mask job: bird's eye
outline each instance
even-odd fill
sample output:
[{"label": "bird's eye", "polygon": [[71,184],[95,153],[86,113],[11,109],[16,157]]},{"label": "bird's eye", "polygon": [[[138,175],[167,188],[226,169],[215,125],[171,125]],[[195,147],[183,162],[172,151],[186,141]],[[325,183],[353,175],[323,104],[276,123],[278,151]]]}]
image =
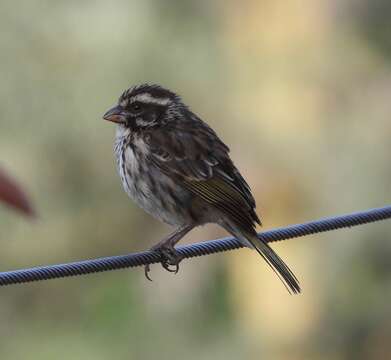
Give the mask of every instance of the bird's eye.
[{"label": "bird's eye", "polygon": [[131,109],[133,112],[137,112],[141,110],[141,105],[138,103],[135,103],[131,104]]}]

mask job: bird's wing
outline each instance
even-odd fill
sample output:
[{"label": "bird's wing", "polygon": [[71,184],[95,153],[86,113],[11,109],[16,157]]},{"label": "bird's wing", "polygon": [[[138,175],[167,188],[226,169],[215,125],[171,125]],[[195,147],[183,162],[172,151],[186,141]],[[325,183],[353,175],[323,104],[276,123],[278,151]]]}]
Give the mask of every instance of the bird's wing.
[{"label": "bird's wing", "polygon": [[267,243],[257,237],[254,227],[255,222],[261,223],[255,212],[255,202],[250,192],[249,187],[230,159],[228,154],[229,150],[206,124],[200,123],[193,132],[191,128],[155,131],[150,135],[151,161],[171,178],[175,178],[195,196],[201,198],[225,214],[228,219],[224,219],[225,227],[229,232],[240,240],[250,243],[272,268],[284,283],[289,291],[295,293],[300,292],[300,286],[295,276],[289,268]]},{"label": "bird's wing", "polygon": [[151,150],[151,161],[165,173],[170,176],[176,178],[192,193],[220,210],[247,229],[254,228],[254,222],[261,223],[255,212],[255,201],[246,182],[234,165],[229,156],[229,148],[222,142],[211,128],[201,121],[192,127],[187,124],[186,128],[164,129],[151,132],[148,140]]}]

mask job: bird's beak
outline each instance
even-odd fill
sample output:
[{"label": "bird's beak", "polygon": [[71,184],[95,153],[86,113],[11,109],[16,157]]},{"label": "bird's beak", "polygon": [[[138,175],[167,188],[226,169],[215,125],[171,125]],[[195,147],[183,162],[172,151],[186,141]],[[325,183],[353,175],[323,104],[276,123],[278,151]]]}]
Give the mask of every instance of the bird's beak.
[{"label": "bird's beak", "polygon": [[117,123],[122,123],[120,124],[126,123],[126,116],[124,109],[119,105],[117,105],[109,110],[103,115],[103,119],[105,119],[105,120]]}]

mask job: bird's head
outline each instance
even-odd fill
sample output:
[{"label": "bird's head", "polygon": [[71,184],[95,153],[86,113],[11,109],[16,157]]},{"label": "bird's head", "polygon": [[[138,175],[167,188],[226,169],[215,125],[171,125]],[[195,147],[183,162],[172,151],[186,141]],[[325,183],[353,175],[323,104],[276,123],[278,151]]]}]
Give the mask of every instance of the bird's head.
[{"label": "bird's head", "polygon": [[179,96],[169,90],[157,85],[143,84],[130,88],[122,93],[118,101],[118,104],[109,110],[104,114],[103,119],[117,123],[121,126],[129,128],[133,130],[139,130],[163,126],[171,120],[173,120],[180,111],[186,108]]}]

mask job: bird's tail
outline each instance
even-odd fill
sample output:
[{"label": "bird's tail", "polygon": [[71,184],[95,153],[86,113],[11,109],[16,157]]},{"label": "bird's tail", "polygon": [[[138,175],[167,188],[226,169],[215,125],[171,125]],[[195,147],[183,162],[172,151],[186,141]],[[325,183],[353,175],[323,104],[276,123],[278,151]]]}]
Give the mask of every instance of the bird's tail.
[{"label": "bird's tail", "polygon": [[298,279],[284,262],[274,251],[267,243],[258,238],[255,231],[242,230],[235,226],[225,224],[225,228],[234,236],[247,246],[255,249],[263,258],[278,276],[285,286],[290,293],[296,294],[301,292],[301,290]]}]

